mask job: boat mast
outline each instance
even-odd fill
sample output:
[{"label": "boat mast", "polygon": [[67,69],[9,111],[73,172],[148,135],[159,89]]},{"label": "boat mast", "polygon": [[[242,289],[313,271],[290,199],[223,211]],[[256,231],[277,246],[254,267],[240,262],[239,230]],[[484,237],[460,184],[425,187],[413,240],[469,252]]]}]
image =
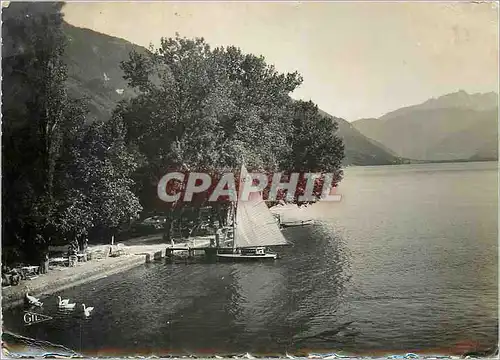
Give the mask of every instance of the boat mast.
[{"label": "boat mast", "polygon": [[232,213],[233,217],[233,221],[232,225],[233,229],[233,250],[235,250],[236,246],[235,238],[236,234],[236,211],[237,211],[235,203],[233,203],[233,209]]}]

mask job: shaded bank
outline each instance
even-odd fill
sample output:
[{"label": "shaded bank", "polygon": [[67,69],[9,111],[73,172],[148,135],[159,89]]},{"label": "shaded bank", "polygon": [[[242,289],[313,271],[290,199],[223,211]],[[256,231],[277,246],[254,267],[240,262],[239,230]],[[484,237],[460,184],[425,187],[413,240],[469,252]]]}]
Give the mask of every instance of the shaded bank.
[{"label": "shaded bank", "polygon": [[[117,247],[124,250],[127,254],[117,257],[106,257],[103,259],[78,263],[76,267],[57,267],[46,273],[32,280],[23,281],[19,286],[7,287],[2,289],[2,307],[6,309],[23,304],[26,288],[28,285],[30,295],[43,299],[45,297],[65,289],[91,282],[110,275],[117,274],[164,256],[167,248],[171,246],[171,244],[162,243],[161,237],[155,236],[138,239],[132,239],[126,242],[127,246],[119,246]],[[206,246],[207,242],[205,239],[194,238],[189,242],[191,247]],[[110,246],[101,246],[105,249],[109,249]],[[185,243],[176,245],[180,245],[188,245]]]}]

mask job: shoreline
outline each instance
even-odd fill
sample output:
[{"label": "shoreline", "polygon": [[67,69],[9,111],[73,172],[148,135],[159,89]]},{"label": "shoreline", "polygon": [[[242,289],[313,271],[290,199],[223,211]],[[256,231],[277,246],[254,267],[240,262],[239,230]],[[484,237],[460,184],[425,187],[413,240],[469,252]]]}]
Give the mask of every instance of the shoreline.
[{"label": "shoreline", "polygon": [[[84,266],[78,266],[74,268],[65,268],[61,271],[57,269],[50,270],[48,274],[40,275],[37,279],[24,281],[17,286],[2,289],[2,309],[9,309],[23,304],[26,290],[26,286],[28,286],[30,295],[37,297],[44,303],[44,298],[57,292],[76,286],[95,281],[101,278],[128,270],[134,267],[145,264],[145,256],[134,255],[125,256],[117,261],[109,261],[112,259],[105,259],[84,268]],[[65,269],[79,269],[73,274],[67,274]],[[55,272],[60,273],[55,275],[51,276]]]},{"label": "shoreline", "polygon": [[[86,262],[80,262],[74,267],[58,267],[50,269],[47,274],[40,275],[36,278],[32,280],[24,280],[19,285],[2,288],[2,309],[9,309],[23,304],[27,286],[31,295],[37,297],[43,303],[45,298],[57,292],[87,283],[95,281],[108,276],[124,272],[138,266],[157,260],[161,260],[165,257],[166,251],[172,245],[169,243],[144,244],[151,241],[161,240],[161,237],[154,236],[141,239],[131,239],[122,243],[122,246],[114,245],[116,247],[125,250],[128,254],[117,257],[107,257],[97,260],[90,260]],[[206,246],[207,242],[206,238],[196,244],[196,240],[202,238],[195,238],[181,244],[177,242],[176,246],[186,246],[190,244],[192,248]],[[89,249],[103,247],[109,249],[110,245],[90,247]]]}]

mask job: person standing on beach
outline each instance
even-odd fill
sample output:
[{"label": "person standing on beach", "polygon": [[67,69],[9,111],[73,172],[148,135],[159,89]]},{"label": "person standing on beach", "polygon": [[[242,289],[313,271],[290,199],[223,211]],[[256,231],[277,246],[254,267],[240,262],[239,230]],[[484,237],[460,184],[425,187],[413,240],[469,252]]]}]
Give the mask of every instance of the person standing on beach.
[{"label": "person standing on beach", "polygon": [[49,255],[46,253],[45,253],[39,266],[39,273],[41,274],[45,274],[48,272],[49,268]]},{"label": "person standing on beach", "polygon": [[39,234],[37,234],[36,237],[36,242],[39,244],[43,244],[45,245],[40,246],[39,255],[38,257],[39,273],[44,274],[48,272],[49,266],[49,248],[43,237]]}]

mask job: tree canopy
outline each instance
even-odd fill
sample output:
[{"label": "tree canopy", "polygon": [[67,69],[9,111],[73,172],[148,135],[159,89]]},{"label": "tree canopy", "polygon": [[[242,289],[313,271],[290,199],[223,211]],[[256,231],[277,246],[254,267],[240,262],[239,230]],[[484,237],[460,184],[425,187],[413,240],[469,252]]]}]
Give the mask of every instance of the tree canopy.
[{"label": "tree canopy", "polygon": [[99,226],[115,229],[136,216],[141,209],[138,199],[132,191],[132,181],[129,176],[136,168],[135,158],[129,153],[124,144],[124,131],[117,122],[112,120],[104,124],[93,124],[89,126],[86,122],[86,100],[70,98],[66,90],[67,70],[63,60],[66,43],[65,35],[62,30],[62,3],[11,3],[2,13],[2,28],[5,45],[2,49],[3,97],[2,136],[2,219],[3,245],[21,249],[26,261],[37,261],[44,256],[50,243],[62,238],[70,241]]},{"label": "tree canopy", "polygon": [[131,86],[141,94],[117,109],[116,115],[122,119],[128,131],[128,144],[143,155],[144,162],[140,173],[143,185],[150,190],[150,196],[156,199],[156,189],[152,189],[167,171],[207,172],[216,178],[226,171],[235,171],[243,162],[250,170],[264,172],[270,176],[277,171],[283,171],[285,175],[294,172],[335,173],[335,183],[341,180],[342,173],[340,168],[343,155],[343,143],[335,134],[337,129],[336,124],[321,116],[313,103],[292,100],[290,95],[303,81],[298,73],[281,74],[262,57],[244,53],[236,47],[219,47],[212,49],[202,38],[186,39],[178,35],[174,38],[163,39],[159,47],[145,54],[134,53],[121,65]]}]

